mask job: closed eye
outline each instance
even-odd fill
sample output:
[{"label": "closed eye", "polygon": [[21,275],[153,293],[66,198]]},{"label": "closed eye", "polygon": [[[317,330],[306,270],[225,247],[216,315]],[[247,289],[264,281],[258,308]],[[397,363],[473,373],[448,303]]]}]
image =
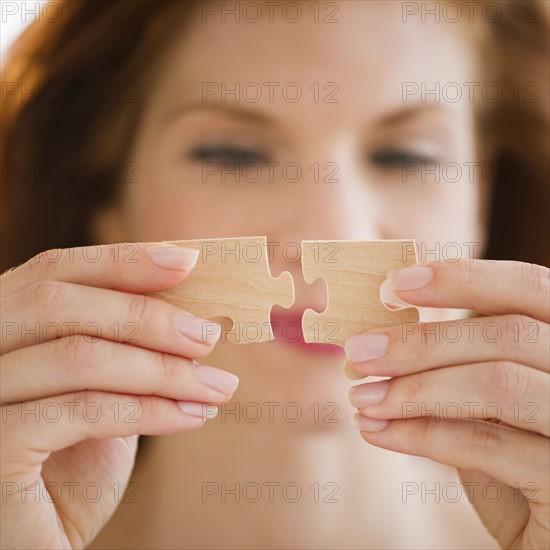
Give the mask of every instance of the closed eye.
[{"label": "closed eye", "polygon": [[388,169],[401,169],[405,166],[410,165],[434,165],[438,160],[428,156],[404,150],[396,150],[386,149],[370,155],[369,160],[371,163]]},{"label": "closed eye", "polygon": [[204,145],[196,147],[189,154],[189,158],[201,162],[211,162],[220,165],[243,165],[249,163],[257,163],[268,162],[269,158],[264,152],[250,148],[246,148],[222,144],[220,145]]}]

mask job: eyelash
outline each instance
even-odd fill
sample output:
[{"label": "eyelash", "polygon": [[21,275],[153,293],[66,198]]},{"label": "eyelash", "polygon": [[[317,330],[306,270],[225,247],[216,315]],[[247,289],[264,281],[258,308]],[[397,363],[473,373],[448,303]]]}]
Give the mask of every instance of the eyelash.
[{"label": "eyelash", "polygon": [[[221,166],[251,163],[262,163],[269,162],[268,156],[264,153],[258,150],[250,149],[230,145],[223,144],[211,146],[198,146],[190,152],[189,157],[193,160],[201,162],[213,162]],[[393,169],[400,169],[405,165],[409,164],[420,165],[432,165],[436,163],[436,159],[405,150],[395,149],[386,149],[374,153],[367,158],[368,162],[390,170]]]},{"label": "eyelash", "polygon": [[370,156],[369,160],[371,163],[383,166],[389,169],[401,169],[403,166],[412,164],[415,165],[432,165],[436,163],[436,159],[409,151],[396,149],[395,150],[387,149],[375,153]]},{"label": "eyelash", "polygon": [[204,162],[213,162],[220,165],[255,163],[268,162],[268,157],[261,151],[222,144],[213,146],[200,146],[192,150],[189,156],[193,160]]}]

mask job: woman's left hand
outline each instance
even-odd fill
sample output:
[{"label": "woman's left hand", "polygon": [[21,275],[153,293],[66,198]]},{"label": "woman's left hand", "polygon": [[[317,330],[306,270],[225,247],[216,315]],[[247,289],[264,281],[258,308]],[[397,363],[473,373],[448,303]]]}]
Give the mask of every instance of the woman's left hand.
[{"label": "woman's left hand", "polygon": [[503,548],[533,549],[550,548],[550,487],[549,324],[550,319],[549,270],[540,266],[518,262],[461,260],[455,263],[437,262],[396,270],[387,277],[399,298],[410,304],[423,307],[469,309],[488,316],[451,321],[397,326],[373,331],[349,339],[346,344],[347,368],[355,377],[388,376],[392,379],[358,385],[350,390],[350,401],[359,411],[353,422],[367,443],[390,450],[429,458],[458,468],[466,494],[485,525]]}]

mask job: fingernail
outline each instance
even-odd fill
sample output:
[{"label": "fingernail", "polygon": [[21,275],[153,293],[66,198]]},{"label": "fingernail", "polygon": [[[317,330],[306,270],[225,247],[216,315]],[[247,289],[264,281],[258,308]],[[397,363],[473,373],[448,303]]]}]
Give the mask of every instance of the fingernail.
[{"label": "fingernail", "polygon": [[358,386],[355,386],[350,389],[348,395],[350,402],[355,408],[362,408],[371,405],[376,405],[382,402],[387,393],[389,386],[389,381],[381,381],[379,382],[373,382]]},{"label": "fingernail", "polygon": [[214,345],[220,337],[221,333],[221,327],[219,324],[190,315],[182,313],[177,313],[175,319],[176,327],[180,333],[192,340],[210,345]]},{"label": "fingernail", "polygon": [[213,404],[186,401],[182,401],[177,404],[184,414],[201,418],[205,421],[209,419],[213,418],[217,415],[218,411],[217,405]]},{"label": "fingernail", "polygon": [[404,268],[392,270],[388,273],[387,278],[392,289],[399,291],[416,290],[424,287],[432,280],[433,274],[432,268],[424,266],[413,266]]},{"label": "fingernail", "polygon": [[346,377],[351,380],[357,380],[362,379],[366,377],[366,375],[357,373],[357,372],[353,370],[349,361],[346,361],[346,362],[343,368],[343,371]]},{"label": "fingernail", "polygon": [[189,248],[173,246],[169,246],[165,247],[154,247],[148,249],[148,253],[151,259],[157,266],[168,269],[181,270],[190,270],[196,265],[199,254],[199,250]]},{"label": "fingernail", "polygon": [[196,372],[198,377],[202,383],[211,388],[226,394],[232,394],[237,388],[239,384],[239,380],[237,376],[226,371],[212,367],[201,365],[196,366]]},{"label": "fingernail", "polygon": [[357,429],[361,431],[375,432],[383,430],[389,423],[389,421],[384,419],[373,419],[357,413],[352,418],[352,425]]},{"label": "fingernail", "polygon": [[386,353],[389,337],[385,334],[368,334],[364,335],[359,335],[349,338],[345,343],[344,349],[348,360],[355,363],[358,363],[380,358]]}]

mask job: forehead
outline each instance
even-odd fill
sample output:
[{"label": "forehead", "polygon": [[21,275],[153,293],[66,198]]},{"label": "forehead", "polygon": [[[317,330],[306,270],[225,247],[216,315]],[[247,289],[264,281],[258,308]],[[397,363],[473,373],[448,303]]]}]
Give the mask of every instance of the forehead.
[{"label": "forehead", "polygon": [[[165,61],[158,85],[161,89],[162,103],[169,103],[183,99],[201,101],[206,85],[224,86],[229,90],[249,85],[248,91],[254,99],[258,90],[264,90],[258,104],[270,111],[280,110],[281,105],[269,99],[269,89],[280,92],[287,83],[297,83],[304,95],[313,99],[314,90],[310,86],[333,83],[337,86],[338,112],[342,115],[345,110],[356,111],[358,102],[384,110],[403,105],[403,88],[408,85],[424,85],[428,89],[451,82],[471,82],[476,76],[476,50],[463,23],[424,21],[419,17],[404,17],[402,1],[367,0],[323,3],[295,2],[285,11],[285,3],[243,2],[208,2],[198,7],[191,25],[186,26]],[[285,103],[286,112],[291,116],[294,110],[308,108],[308,102],[301,101],[296,104]],[[234,96],[227,94],[227,102],[234,100]]]}]

